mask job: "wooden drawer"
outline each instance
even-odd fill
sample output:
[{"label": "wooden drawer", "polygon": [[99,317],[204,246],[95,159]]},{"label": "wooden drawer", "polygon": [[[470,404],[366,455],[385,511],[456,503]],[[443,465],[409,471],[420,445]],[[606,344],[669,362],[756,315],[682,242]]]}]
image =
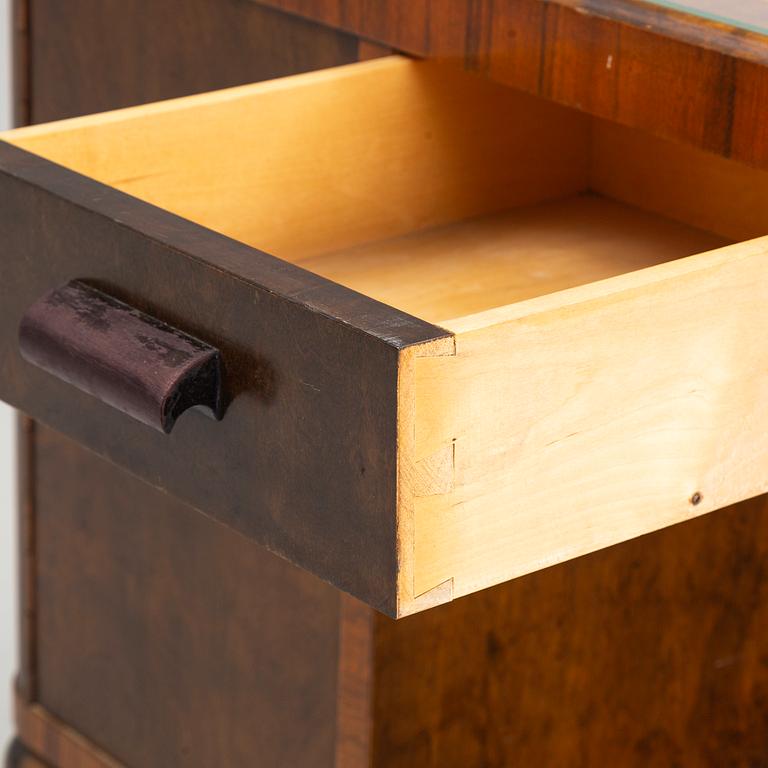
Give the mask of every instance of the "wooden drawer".
[{"label": "wooden drawer", "polygon": [[[448,68],[393,57],[290,78],[8,132],[0,146],[0,236],[3,244],[0,385],[3,398],[150,482],[390,615],[400,616],[768,491],[768,377],[761,328],[768,319],[768,238],[743,242],[762,233],[768,208],[767,173],[638,133]],[[22,318],[48,290],[79,279],[221,351],[226,410],[220,423],[190,409],[167,436],[21,358],[17,337]]]}]

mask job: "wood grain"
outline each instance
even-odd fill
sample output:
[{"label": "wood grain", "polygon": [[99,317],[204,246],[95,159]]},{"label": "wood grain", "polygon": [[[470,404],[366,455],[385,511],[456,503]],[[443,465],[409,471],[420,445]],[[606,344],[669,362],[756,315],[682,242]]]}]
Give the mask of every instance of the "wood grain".
[{"label": "wood grain", "polygon": [[415,358],[416,461],[452,450],[448,481],[415,501],[415,594],[421,594],[452,578],[454,597],[768,491],[764,473],[768,452],[762,424],[768,416],[768,393],[762,373],[768,364],[759,339],[766,320],[768,238],[762,238],[446,323],[456,335],[456,356]]},{"label": "wood grain", "polygon": [[727,156],[734,154],[747,162],[766,167],[766,146],[768,142],[768,101],[755,97],[765,90],[768,79],[768,47],[761,35],[640,0],[564,0],[543,3],[538,0],[506,2],[456,0],[439,4],[424,0],[406,3],[371,3],[366,0],[260,0],[261,4],[280,8],[345,30],[411,54],[450,61],[465,68],[481,71],[495,80],[617,122]]},{"label": "wood grain", "polygon": [[[4,144],[0,148],[4,204],[0,216],[8,250],[20,255],[25,267],[8,271],[0,311],[0,326],[7,337],[3,345],[3,396],[15,406],[60,429],[137,474],[383,610],[395,612],[396,388],[399,349],[420,340],[445,336],[446,332],[283,262]],[[149,429],[23,362],[16,349],[15,331],[26,308],[49,288],[86,275],[116,298],[216,346],[228,362],[227,378],[231,399],[226,418],[218,423],[192,412],[178,422],[170,438]],[[332,520],[344,517],[342,538]],[[206,466],[206,472],[188,472],[190,466]]]},{"label": "wood grain", "polygon": [[[541,384],[521,362],[511,380],[509,353],[518,344],[536,361],[535,341],[523,342],[517,334],[531,312],[551,312],[549,343],[587,352],[571,341],[572,328],[553,319],[573,314],[576,299],[564,297],[531,307],[514,303],[654,265],[661,270],[618,291],[691,274],[688,266],[673,274],[663,263],[725,244],[724,238],[689,228],[688,222],[734,237],[753,234],[766,208],[767,173],[591,118],[441,66],[393,58],[11,132],[8,140],[231,235],[269,246],[316,273],[463,335],[458,356],[440,347],[448,333],[287,265],[221,239],[224,257],[207,276],[213,291],[238,291],[241,277],[262,288],[273,279],[292,298],[339,321],[344,299],[374,345],[360,350],[361,361],[383,341],[393,355],[376,381],[391,400],[371,399],[379,419],[376,451],[392,461],[380,477],[390,502],[371,501],[365,470],[344,469],[345,498],[367,499],[372,527],[355,518],[358,539],[378,546],[380,563],[375,573],[330,530],[311,510],[334,503],[340,486],[323,477],[321,496],[297,493],[294,479],[316,469],[315,457],[294,467],[296,450],[281,465],[286,489],[303,498],[305,513],[292,512],[293,529],[232,512],[244,504],[260,510],[267,490],[239,492],[233,468],[227,465],[235,500],[171,472],[158,445],[159,469],[136,458],[132,442],[115,450],[113,433],[98,433],[97,449],[319,575],[398,616],[681,519],[677,486],[647,497],[647,488],[609,482],[578,494],[571,528],[562,524],[557,535],[573,535],[571,542],[543,535],[533,544],[519,536],[514,554],[504,547],[517,529],[506,509],[519,484],[537,476],[536,452],[555,456],[540,444],[513,467],[520,425],[493,412]],[[81,209],[131,227],[183,257],[211,261],[210,234],[182,221],[171,238],[161,212],[119,195],[92,202],[95,186],[39,159],[10,153],[10,173],[75,203],[68,227],[76,238],[87,237]],[[733,488],[711,476],[725,467],[707,451],[694,470],[712,481],[697,514],[761,491],[753,473]],[[267,470],[269,450],[253,449],[246,426],[229,424],[241,437],[231,444],[222,429],[220,452],[238,450],[238,461]],[[660,368],[679,376],[669,387],[657,376],[638,377],[643,399],[655,390],[663,402],[688,374],[666,362]],[[606,349],[664,341],[640,321],[620,339],[606,332]],[[465,424],[476,377],[490,381],[486,421]],[[198,336],[239,335],[241,349],[263,348],[244,328],[241,313],[223,329],[207,324]],[[405,351],[412,344],[437,360],[413,363],[425,376],[409,389],[401,377]],[[635,502],[652,504],[641,521],[639,507],[619,521],[610,519],[630,487]],[[122,252],[110,266],[88,260],[77,271],[117,280]],[[189,312],[187,300],[160,287],[163,311]],[[578,192],[591,187],[657,212],[653,214]],[[582,518],[591,492],[610,510],[604,517]],[[234,129],[224,142],[230,160],[213,164],[211,152],[222,145],[221,123]],[[94,443],[94,427],[58,421],[58,425]],[[560,386],[571,386],[569,376],[556,376],[555,357],[538,361]],[[711,421],[730,435],[744,410]],[[580,298],[584,323],[594,325],[590,288]],[[653,299],[645,294],[623,310],[635,319]],[[394,439],[394,420],[417,432],[410,455],[401,428]],[[298,380],[321,392],[308,359]],[[344,426],[339,456],[354,450],[355,435]],[[349,381],[349,407],[362,408],[358,382]],[[259,398],[267,400],[274,375],[261,372]],[[597,452],[628,447],[611,432]],[[308,303],[308,290],[294,287],[299,280],[316,287],[321,305]],[[591,478],[609,471],[611,456],[602,453]],[[235,280],[221,288],[215,268],[222,263]],[[734,369],[752,381],[756,369],[740,358]],[[668,317],[676,333],[692,324],[681,314]],[[82,265],[81,248],[55,263]],[[471,518],[468,553],[461,553],[462,529]],[[678,482],[693,482],[691,466],[680,464]],[[492,524],[463,513],[481,505]],[[559,473],[542,459],[548,489]],[[496,475],[480,469],[487,456],[495,457]],[[259,217],[248,215],[254,196],[263,201]],[[615,395],[608,380],[593,402]],[[565,462],[581,483],[583,463]],[[263,315],[242,295],[255,324]],[[234,377],[252,378],[251,359]],[[346,349],[333,375],[349,369]],[[407,337],[392,339],[389,326],[406,329]],[[540,529],[525,517],[524,527],[535,539]],[[273,327],[274,358],[284,337]],[[674,346],[671,356],[687,361],[690,355]],[[304,445],[303,426],[296,424],[296,443]],[[188,314],[174,324],[195,329]],[[416,412],[405,398],[406,389],[414,393]],[[263,111],[272,115],[269,124],[254,118]],[[356,312],[356,302],[369,301],[367,312]],[[599,284],[593,292],[600,302],[607,295]],[[228,185],[237,164],[241,182]],[[512,208],[511,212],[476,218],[472,216]],[[653,159],[664,159],[664,170],[654,171]],[[750,255],[754,272],[762,252]],[[28,274],[16,277],[28,292]],[[718,347],[718,365],[730,354]],[[556,200],[525,209],[523,203]],[[419,411],[418,399],[435,407]],[[321,533],[328,550],[316,548]],[[299,120],[306,110],[317,121]],[[55,405],[42,407],[59,418]],[[295,124],[300,133],[285,141]]]},{"label": "wood grain", "polygon": [[36,490],[37,480],[35,456],[36,424],[32,419],[20,414],[17,423],[18,560],[19,620],[19,668],[16,685],[18,693],[28,701],[35,701],[37,693],[37,643],[38,639],[37,624],[37,535]]},{"label": "wood grain", "polygon": [[30,65],[29,0],[12,0],[10,7],[11,18],[12,76],[13,87],[12,94],[12,119],[15,126],[25,125],[31,122],[30,115],[31,106],[30,101],[30,85],[31,78]]},{"label": "wood grain", "polygon": [[768,231],[768,172],[687,146],[666,141],[598,119],[592,126],[592,147],[590,169],[590,187],[597,192],[638,207],[716,233],[732,241],[746,240],[765,235]]},{"label": "wood grain", "polygon": [[768,131],[763,114],[763,110],[768,102],[768,79],[765,75],[765,68],[754,62],[738,62],[735,73],[736,88],[741,97],[733,101],[733,123],[731,147],[731,155],[737,159],[755,164],[763,168],[768,167]]},{"label": "wood grain", "polygon": [[[248,766],[257,754],[261,765],[329,768],[335,761],[339,670],[340,592],[212,521],[50,430],[40,427],[37,443],[38,481],[38,559],[39,703],[82,736],[106,750],[118,762],[144,768],[208,768],[215,765]],[[346,663],[355,663],[347,644]]]},{"label": "wood grain", "polygon": [[[38,704],[30,703],[17,698],[16,703],[16,723],[21,742],[35,752],[44,756],[56,768],[122,768],[122,765],[87,739],[63,723]],[[24,768],[24,761],[10,768]]]},{"label": "wood grain", "polygon": [[[217,87],[291,73],[298,67],[309,68],[344,63],[355,43],[344,35],[239,2],[188,1],[184,5],[127,1],[111,6],[106,14],[101,4],[77,0],[68,4],[67,13],[57,16],[58,4],[37,0],[36,32],[46,43],[35,47],[34,83],[40,87],[35,104],[38,117],[52,120],[75,113],[115,107],[159,97],[156,88],[160,83],[163,97],[176,96],[206,87]],[[36,699],[37,645],[39,634],[33,619],[36,611],[37,565],[34,551],[35,491],[39,477],[35,471],[35,423],[27,418],[21,419],[20,434],[23,438],[22,465],[22,560],[24,611],[30,620],[23,623],[21,676],[26,698]],[[154,35],[163,35],[162,45],[149,45],[145,53],[154,58],[156,70],[150,78],[132,79],[136,49]],[[43,763],[18,742],[11,768],[43,768]],[[94,506],[107,527],[121,518],[112,504]],[[66,453],[79,455],[87,464],[94,459],[85,449],[60,438]],[[121,475],[128,486],[127,497],[146,492],[146,486],[138,480]],[[175,34],[169,38],[162,33],[161,16],[172,10]],[[121,705],[115,716],[115,728],[124,730],[131,719],[129,711]],[[215,523],[204,521],[203,532],[212,528],[215,535],[202,534],[201,541],[216,544],[220,539]],[[79,483],[79,478],[69,474],[55,492],[65,498],[69,488]],[[66,616],[79,616],[77,595],[68,593],[69,607],[61,606]],[[247,32],[238,47],[230,45],[244,18],[249,19]],[[48,647],[54,660],[66,667],[68,660],[53,641]],[[231,25],[228,34],[207,36],[216,25]],[[223,555],[235,574],[244,572],[237,567],[238,556]],[[96,473],[92,482],[109,485],[109,466],[106,473]],[[44,746],[50,757],[62,751],[51,740]],[[152,535],[151,502],[147,507],[147,537]],[[209,55],[200,59],[201,42],[209,44]],[[163,691],[155,699],[161,710],[166,697]],[[57,88],[67,88],[67,99],[59,99]],[[209,719],[206,711],[196,723],[201,726]],[[80,627],[77,618],[61,627]],[[243,544],[230,535],[236,552]],[[303,734],[308,730],[309,719],[301,720]],[[99,695],[109,693],[94,680]],[[291,567],[275,559],[277,566],[292,571]],[[76,687],[61,692],[66,700]],[[351,741],[363,738],[348,731]],[[227,595],[224,611],[232,610]],[[344,658],[354,665],[354,654]],[[269,761],[269,754],[261,751],[260,756]],[[153,634],[147,639],[150,646],[155,642]],[[157,723],[165,722],[165,709]],[[176,65],[187,56],[185,67]],[[279,576],[272,587],[284,582]],[[289,601],[297,598],[289,589]],[[161,507],[166,497],[158,494]],[[195,510],[185,512],[195,519]],[[288,739],[296,740],[293,729]],[[55,81],[56,88],[44,87]],[[143,701],[136,710],[143,711]]]},{"label": "wood grain", "polygon": [[[684,764],[696,768],[761,764],[767,751],[765,712],[765,607],[766,515],[763,500],[745,503],[542,571],[399,622],[376,619],[375,634],[373,765],[388,768],[507,768],[511,765],[554,765],[577,768],[590,765],[657,766]],[[282,68],[314,49],[322,53],[326,31],[316,26],[299,55],[275,29],[261,43],[233,46],[222,55],[197,56],[200,38],[223,16],[240,13],[247,3],[186,1],[175,5],[174,35],[168,36],[153,11],[165,5],[127,0],[111,6],[108,17],[92,2],[72,0],[57,18],[57,0],[38,0],[38,29],[46,25],[46,44],[36,47],[35,83],[68,79],[66,104],[51,87],[39,92],[36,111],[47,120],[68,115],[55,109],[89,112],[143,100],[160,77],[173,97],[200,78],[215,80],[233,61],[256,60],[264,50]],[[153,33],[163,38],[147,51],[159,64],[155,78],[132,79],[136,48]],[[200,549],[218,546],[220,531],[212,521],[201,521]],[[122,516],[110,506],[94,505],[104,528],[121,525]],[[508,43],[516,28],[511,25],[505,48],[510,66],[535,60]],[[76,640],[70,659],[51,641],[48,652],[64,668],[71,660],[82,663]],[[165,508],[166,498],[153,495],[144,515],[148,537],[155,524],[151,510]],[[69,473],[57,489],[56,504],[67,497],[80,480]],[[125,495],[146,493],[144,483],[121,474]],[[77,616],[77,598],[70,592],[62,596],[61,613]],[[199,737],[212,714],[206,711],[190,722],[190,732]],[[80,553],[61,543],[60,563],[76,564]],[[111,483],[112,466],[92,477],[95,486]],[[62,440],[87,465],[94,459],[85,449]],[[61,622],[63,635],[82,631],[78,621]],[[500,54],[504,51],[505,32],[494,23]],[[232,35],[211,35],[224,52]],[[234,557],[229,565],[242,576],[250,572]],[[60,693],[74,707],[74,687]],[[387,15],[378,2],[368,17]],[[539,38],[533,33],[520,41],[534,46]],[[133,722],[121,708],[122,730]],[[95,692],[114,707],[102,685]],[[295,19],[274,14],[288,28]],[[24,768],[42,768],[25,756]],[[178,528],[179,546],[189,539]],[[163,642],[147,634],[147,645]],[[415,4],[400,5],[402,14]],[[180,589],[191,583],[181,576]],[[749,128],[759,135],[760,123]]]},{"label": "wood grain", "polygon": [[50,768],[50,765],[45,763],[25,747],[17,738],[11,744],[6,751],[4,763],[5,768]]},{"label": "wood grain", "polygon": [[[455,318],[618,275],[725,245],[727,239],[593,194],[582,194],[468,220],[300,260],[298,265],[400,309],[441,325]],[[697,187],[702,196],[706,196],[707,187]],[[636,197],[645,199],[641,187]]]},{"label": "wood grain", "polygon": [[372,725],[374,612],[366,605],[351,597],[341,594],[340,599],[336,733],[334,768],[363,768],[370,764]]},{"label": "wood grain", "polygon": [[499,768],[542,766],[563,768],[679,766],[702,768],[763,765],[768,751],[768,668],[766,664],[768,629],[768,511],[765,496],[544,570],[395,622],[380,616],[376,621],[375,648],[373,764],[377,768]]},{"label": "wood grain", "polygon": [[358,42],[355,37],[242,0],[154,0],[149,4],[140,0],[105,2],[101,0],[35,0],[31,5],[30,21],[34,43],[29,55],[32,77],[30,122],[39,123],[243,84],[357,61]]},{"label": "wood grain", "polygon": [[571,193],[586,187],[590,122],[582,115],[449,68],[390,57],[339,68],[5,133],[4,140],[211,229],[287,260],[292,260]]},{"label": "wood grain", "polygon": [[[759,763],[767,745],[765,639],[768,635],[764,571],[768,518],[762,498],[579,558],[397,622],[370,614],[372,635],[371,703],[371,765],[380,768],[506,768],[517,763],[583,767],[606,762],[631,768],[681,763],[692,768]],[[205,714],[186,735],[198,749],[218,730],[253,733],[253,687],[234,720],[226,721],[226,707],[210,706],[210,690],[202,684],[209,664],[221,671],[234,662],[231,654],[211,653],[204,664],[187,665],[189,654],[205,652],[205,646],[179,642],[167,650],[172,615],[196,625],[191,605],[209,600],[188,568],[177,569],[176,558],[202,558],[211,577],[210,600],[231,618],[210,628],[210,642],[220,643],[223,626],[228,638],[250,612],[236,610],[250,581],[231,587],[268,555],[43,427],[44,478],[51,464],[59,467],[43,500],[47,548],[59,555],[44,569],[46,590],[53,588],[44,611],[61,617],[44,635],[46,664],[53,666],[48,695],[59,695],[61,712],[84,733],[83,706],[115,722],[98,733],[112,752],[127,743],[158,707],[164,766],[189,765],[188,760],[167,757],[177,745],[173,702],[187,689],[187,707],[199,699],[191,691],[201,689]],[[118,703],[111,693],[135,689],[136,659],[115,652],[108,690],[90,649],[118,647],[157,658],[157,663],[185,666],[157,697],[150,684],[140,707]],[[170,585],[162,581],[143,595],[137,572],[147,567],[146,577],[164,566],[126,541],[124,548],[106,543],[120,541],[129,525],[149,542],[160,524],[161,537],[155,546],[170,558],[176,584],[187,595],[167,604],[159,598]],[[166,620],[150,626],[131,612],[123,629],[112,627],[115,591],[132,593],[140,616],[154,605],[176,606]],[[254,614],[243,637],[243,661],[257,664],[265,625]],[[68,500],[75,476],[87,480],[98,498],[87,502],[85,488],[62,506],[62,487]],[[102,494],[126,500],[127,514],[103,505]],[[87,591],[66,588],[77,573],[90,584]],[[279,646],[281,655],[302,642],[299,634]],[[290,589],[278,598],[291,606],[298,596]],[[117,647],[106,639],[127,632]],[[317,668],[317,646],[306,651]],[[269,752],[260,751],[263,765],[271,765]],[[219,686],[241,680],[223,675]],[[278,582],[260,580],[270,593]],[[68,574],[64,584],[56,582],[55,573]],[[107,589],[102,602],[90,596]],[[293,569],[271,557],[276,568]],[[303,734],[314,732],[304,719]],[[213,612],[200,627],[216,621]],[[190,689],[180,688],[191,673]],[[74,694],[84,685],[83,699]]]}]

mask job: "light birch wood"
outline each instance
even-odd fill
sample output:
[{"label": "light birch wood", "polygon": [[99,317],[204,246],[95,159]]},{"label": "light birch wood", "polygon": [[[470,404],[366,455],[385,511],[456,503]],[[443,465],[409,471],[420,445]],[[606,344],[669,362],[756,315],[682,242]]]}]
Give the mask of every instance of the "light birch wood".
[{"label": "light birch wood", "polygon": [[[456,597],[768,491],[768,351],[764,330],[768,322],[768,237],[517,304],[496,323],[492,313],[449,326],[456,334],[456,356],[413,357],[414,438],[412,459],[419,466],[451,450],[454,460],[436,486],[451,489],[414,497],[414,594],[419,595],[451,580]],[[690,501],[698,492],[703,499],[697,506]]]},{"label": "light birch wood", "polygon": [[680,145],[602,120],[595,120],[592,131],[592,150],[590,166],[590,188],[605,195],[721,235],[731,240],[745,240],[764,235],[768,229],[768,173],[689,146]]},{"label": "light birch wood", "polygon": [[587,116],[519,93],[454,69],[394,56],[286,78],[7,132],[0,138],[286,260],[340,248],[581,191],[587,187],[589,124]]},{"label": "light birch wood", "polygon": [[301,266],[417,316],[439,324],[454,318],[591,282],[725,245],[726,239],[594,194],[584,194],[482,217],[300,260]]}]

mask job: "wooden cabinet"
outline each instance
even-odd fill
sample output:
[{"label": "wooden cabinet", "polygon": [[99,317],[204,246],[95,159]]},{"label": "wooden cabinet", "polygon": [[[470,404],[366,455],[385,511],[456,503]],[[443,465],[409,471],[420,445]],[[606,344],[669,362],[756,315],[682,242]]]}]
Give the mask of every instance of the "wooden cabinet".
[{"label": "wooden cabinet", "polygon": [[[720,30],[695,17],[653,10],[650,30],[634,2],[584,8],[528,0],[502,12],[393,3],[378,8],[219,1],[104,4],[75,0],[64,17],[53,0],[18,2],[19,99],[25,126],[0,136],[0,227],[5,251],[0,309],[0,395],[38,421],[23,421],[24,658],[17,692],[20,742],[11,753],[12,766],[37,756],[56,766],[308,766],[749,765],[766,753],[764,545],[768,398],[761,338],[768,293],[768,172],[757,136],[747,150],[737,117],[765,72],[754,60],[761,36]],[[140,321],[201,342],[221,356],[222,397],[214,420],[195,408],[153,430],[125,393],[102,386],[115,351],[143,343],[162,367],[164,345],[75,302],[53,324],[38,312],[71,280],[107,295]],[[755,67],[748,84],[733,83],[730,144],[691,129],[727,89],[709,93],[706,80],[651,104],[648,89],[693,50],[674,87],[704,76],[710,66]],[[116,366],[140,391],[148,377]],[[38,335],[16,340],[25,316]],[[600,101],[608,80],[617,102]],[[599,76],[589,62],[606,54]]]}]

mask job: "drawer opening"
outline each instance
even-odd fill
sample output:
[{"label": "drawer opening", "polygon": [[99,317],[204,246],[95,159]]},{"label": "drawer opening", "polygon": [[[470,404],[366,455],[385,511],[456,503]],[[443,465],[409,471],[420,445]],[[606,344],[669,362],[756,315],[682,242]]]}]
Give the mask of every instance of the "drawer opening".
[{"label": "drawer opening", "polygon": [[445,66],[393,57],[345,67],[8,132],[3,139],[436,324],[690,255],[762,234],[757,223],[768,207],[768,180],[765,173],[609,123]]},{"label": "drawer opening", "polygon": [[402,615],[668,525],[767,491],[768,351],[764,342],[768,254],[768,173],[491,83],[451,67],[392,57],[305,75],[7,132],[4,140],[448,329],[451,339],[399,351],[397,425],[397,615]]}]

